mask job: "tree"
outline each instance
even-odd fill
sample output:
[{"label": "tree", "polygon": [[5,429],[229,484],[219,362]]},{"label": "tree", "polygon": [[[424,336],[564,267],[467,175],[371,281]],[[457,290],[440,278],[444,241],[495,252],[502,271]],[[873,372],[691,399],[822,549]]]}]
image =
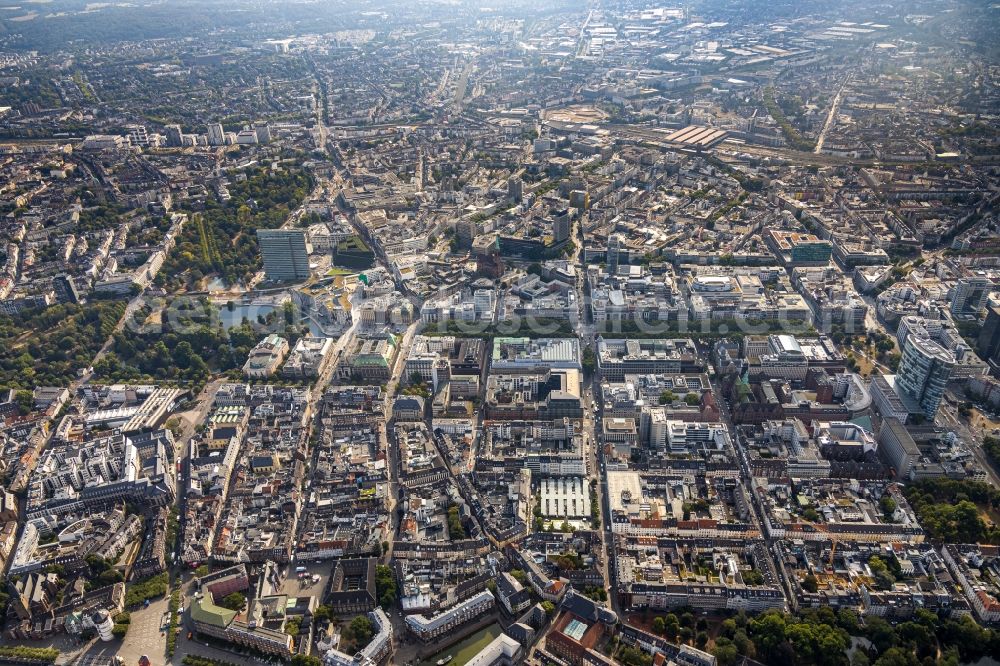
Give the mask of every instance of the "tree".
[{"label": "tree", "polygon": [[23,416],[30,414],[34,407],[33,391],[25,390],[18,390],[15,395],[15,400],[18,406],[19,413]]},{"label": "tree", "polygon": [[173,354],[173,358],[178,367],[185,369],[189,368],[195,353],[190,342],[186,340],[182,340],[175,348]]},{"label": "tree", "polygon": [[671,640],[676,639],[680,629],[680,622],[677,616],[672,613],[668,613],[664,619],[664,636]]},{"label": "tree", "polygon": [[685,403],[690,406],[695,406],[699,405],[701,400],[699,396],[695,393],[688,393],[684,399]]},{"label": "tree", "polygon": [[844,655],[849,645],[849,637],[843,632],[829,625],[816,622],[797,621],[786,625],[785,637],[797,657],[804,663],[828,664],[832,666],[846,661]]},{"label": "tree", "polygon": [[892,340],[885,336],[883,336],[877,341],[875,345],[877,351],[881,353],[885,353],[893,349],[895,345]]},{"label": "tree", "polygon": [[124,574],[120,571],[116,569],[108,569],[100,574],[97,578],[98,586],[109,586],[124,580]]},{"label": "tree", "polygon": [[884,493],[881,498],[879,504],[884,517],[887,519],[891,519],[897,508],[897,504],[889,493]]},{"label": "tree", "polygon": [[624,647],[617,656],[619,661],[629,666],[649,666],[652,662],[652,657],[648,655],[639,649],[631,647]]},{"label": "tree", "polygon": [[733,643],[739,654],[752,658],[756,655],[756,650],[754,644],[749,638],[745,630],[739,628],[733,638]]},{"label": "tree", "polygon": [[164,572],[155,576],[132,583],[126,589],[125,607],[132,607],[142,603],[146,600],[155,598],[163,595],[166,593],[168,581],[168,574]]},{"label": "tree", "polygon": [[707,645],[709,638],[708,634],[704,631],[699,631],[696,636],[695,641],[696,646],[700,649],[703,649]]},{"label": "tree", "polygon": [[94,554],[90,554],[85,560],[90,570],[91,576],[98,576],[111,568],[111,564],[101,556]]},{"label": "tree", "polygon": [[549,601],[543,601],[541,606],[546,615],[550,617],[554,614],[556,609],[553,603]]},{"label": "tree", "polygon": [[22,646],[11,646],[5,645],[0,647],[0,656],[5,657],[12,657],[19,661],[30,660],[37,660],[45,662],[52,663],[59,657],[59,651],[54,648],[49,648]]},{"label": "tree", "polygon": [[221,607],[236,611],[241,611],[246,603],[246,598],[241,592],[233,592],[223,598],[219,604]]},{"label": "tree", "polygon": [[851,609],[843,608],[837,611],[836,621],[838,626],[846,631],[853,636],[860,635],[860,624],[857,612]]},{"label": "tree", "polygon": [[719,666],[731,666],[737,662],[739,658],[739,654],[736,647],[730,639],[721,636],[716,642],[712,652],[716,657]]},{"label": "tree", "polygon": [[603,587],[595,586],[588,586],[585,591],[585,596],[597,601],[603,602],[608,600],[607,591]]},{"label": "tree", "polygon": [[586,374],[591,375],[596,369],[597,365],[597,361],[595,353],[592,347],[589,345],[583,349],[581,361],[582,368]]},{"label": "tree", "polygon": [[802,588],[808,592],[812,593],[816,593],[818,589],[818,580],[813,574],[809,574],[805,576],[802,582]]},{"label": "tree", "polygon": [[982,447],[987,455],[996,465],[1000,466],[1000,438],[992,436],[986,436],[983,438]]},{"label": "tree", "polygon": [[359,649],[367,645],[374,634],[374,628],[370,619],[364,615],[358,615],[352,619],[346,630],[349,636],[354,642]]},{"label": "tree", "polygon": [[377,565],[376,570],[376,594],[379,600],[379,605],[384,609],[388,609],[395,603],[397,594],[397,585],[391,568],[384,565]]},{"label": "tree", "polygon": [[447,516],[449,535],[452,541],[466,539],[466,533],[462,523],[459,509],[457,505],[453,505],[448,508]]},{"label": "tree", "polygon": [[888,590],[892,588],[895,582],[895,578],[890,571],[884,560],[878,556],[872,556],[868,561],[868,565],[875,580],[875,584],[879,589]]},{"label": "tree", "polygon": [[318,657],[314,655],[294,654],[291,659],[291,666],[322,666],[322,660]]},{"label": "tree", "polygon": [[995,631],[989,633],[968,616],[963,616],[957,620],[949,620],[939,623],[937,633],[939,640],[944,644],[956,647],[960,658],[963,663],[975,662],[989,650],[991,654],[996,654],[995,649],[1000,642],[1000,632]]},{"label": "tree", "polygon": [[665,632],[665,621],[662,616],[658,616],[654,618],[652,624],[652,628],[653,632],[659,635],[663,635]]},{"label": "tree", "polygon": [[579,570],[583,568],[583,562],[582,558],[578,553],[571,551],[565,551],[555,558],[555,563],[558,568],[565,571],[574,570]]},{"label": "tree", "polygon": [[769,659],[771,655],[776,655],[779,646],[785,642],[785,635],[786,621],[784,615],[775,611],[769,611],[750,619],[747,626],[758,654],[765,660]]},{"label": "tree", "polygon": [[913,654],[898,647],[893,647],[885,652],[874,662],[874,666],[918,666],[919,663]]},{"label": "tree", "polygon": [[889,623],[880,617],[865,617],[865,635],[873,644],[877,652],[884,653],[896,644],[898,640],[894,629]]},{"label": "tree", "polygon": [[[943,651],[937,663],[938,666],[959,666],[960,662],[960,657],[956,648],[950,648]],[[994,650],[993,653],[996,654],[998,650]]]},{"label": "tree", "polygon": [[917,622],[910,621],[902,623],[896,627],[897,634],[901,640],[915,649],[918,657],[937,657],[937,642],[933,633],[933,629]]}]

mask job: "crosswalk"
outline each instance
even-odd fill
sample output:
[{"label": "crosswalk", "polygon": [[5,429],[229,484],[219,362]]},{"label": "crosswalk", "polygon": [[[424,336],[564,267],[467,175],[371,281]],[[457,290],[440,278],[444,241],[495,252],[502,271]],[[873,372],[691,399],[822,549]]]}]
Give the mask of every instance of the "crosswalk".
[{"label": "crosswalk", "polygon": [[99,654],[100,655],[90,654],[84,654],[67,663],[73,666],[118,666],[119,662],[115,660],[115,655]]}]

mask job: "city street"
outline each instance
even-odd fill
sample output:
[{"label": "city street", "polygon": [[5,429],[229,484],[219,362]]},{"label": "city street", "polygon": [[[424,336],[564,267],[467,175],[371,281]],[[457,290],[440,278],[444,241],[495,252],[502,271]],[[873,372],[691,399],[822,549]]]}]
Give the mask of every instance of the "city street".
[{"label": "city street", "polygon": [[953,429],[962,440],[968,444],[968,448],[972,452],[980,466],[985,470],[989,482],[995,487],[1000,488],[1000,475],[983,450],[982,446],[983,432],[975,433],[970,430],[965,421],[958,413],[953,401],[944,400],[939,408],[937,421],[946,427]]},{"label": "city street", "polygon": [[[1000,463],[993,438],[1000,435],[1000,6],[995,2],[496,2],[98,2],[26,0],[0,10],[0,569],[7,586],[6,646],[56,648],[60,666],[180,666],[186,655],[254,666],[559,666],[571,664],[717,666],[983,666],[1000,648]],[[47,663],[55,654],[20,649],[5,657]]]}]

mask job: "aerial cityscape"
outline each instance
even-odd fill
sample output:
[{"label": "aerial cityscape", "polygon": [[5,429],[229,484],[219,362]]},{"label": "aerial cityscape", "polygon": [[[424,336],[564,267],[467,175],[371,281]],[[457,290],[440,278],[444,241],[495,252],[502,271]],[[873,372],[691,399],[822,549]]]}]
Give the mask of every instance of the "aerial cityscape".
[{"label": "aerial cityscape", "polygon": [[140,0],[0,0],[0,664],[88,666],[516,666],[1000,666],[1000,2],[977,0]]}]

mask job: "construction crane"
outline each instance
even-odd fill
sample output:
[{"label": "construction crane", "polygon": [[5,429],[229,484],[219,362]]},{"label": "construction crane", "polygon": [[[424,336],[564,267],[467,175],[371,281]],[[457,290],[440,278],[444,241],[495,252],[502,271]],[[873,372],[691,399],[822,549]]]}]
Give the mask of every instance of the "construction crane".
[{"label": "construction crane", "polygon": [[836,536],[825,526],[799,517],[799,521],[803,524],[808,525],[814,530],[826,535],[831,540],[832,544],[831,551],[828,564],[828,568],[832,570],[837,547],[839,542]]}]

